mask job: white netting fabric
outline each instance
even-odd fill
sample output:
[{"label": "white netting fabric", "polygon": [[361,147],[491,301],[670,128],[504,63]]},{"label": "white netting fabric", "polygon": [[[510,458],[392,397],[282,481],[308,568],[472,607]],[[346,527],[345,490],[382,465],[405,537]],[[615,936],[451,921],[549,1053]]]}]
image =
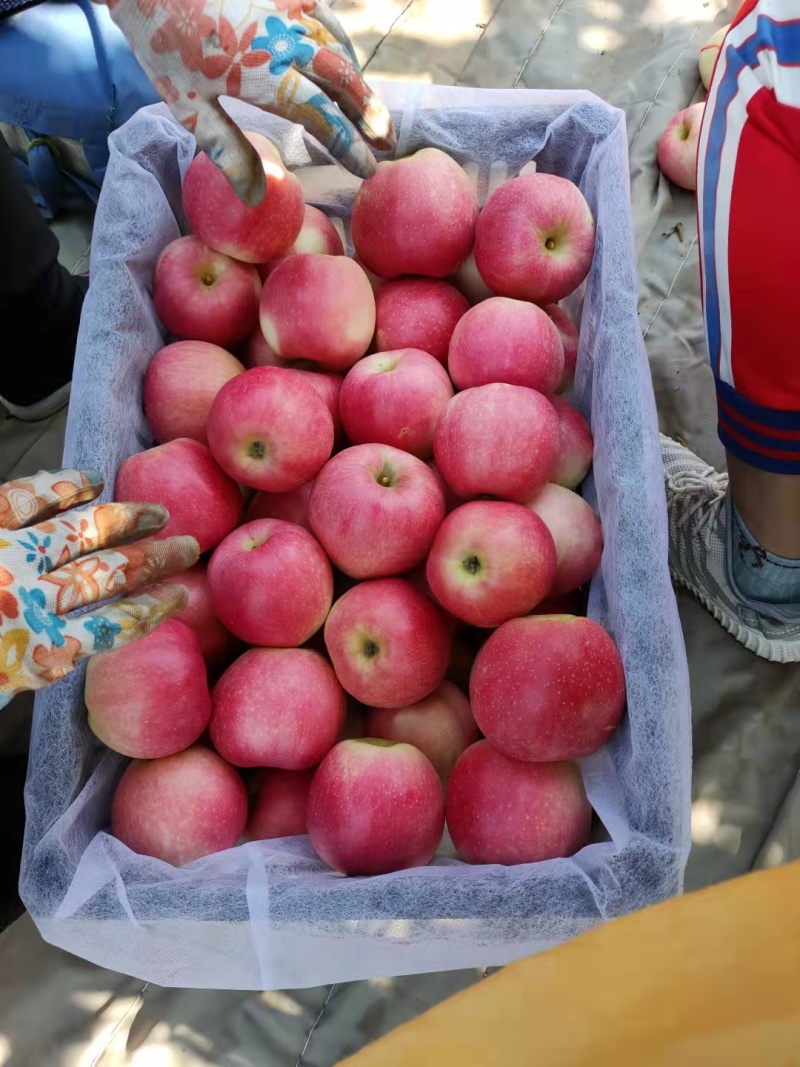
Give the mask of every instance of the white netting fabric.
[{"label": "white netting fabric", "polygon": [[[382,85],[400,134],[399,155],[430,144],[452,153],[474,178],[482,201],[490,188],[535,157],[538,167],[578,181],[597,218],[596,256],[586,285],[569,310],[580,319],[581,339],[575,390],[576,404],[591,420],[596,445],[594,471],[585,493],[599,508],[606,536],[602,567],[591,588],[590,611],[615,637],[626,667],[629,715],[608,748],[583,762],[587,790],[610,838],[567,859],[510,868],[468,866],[443,855],[429,867],[371,879],[344,879],[325,870],[304,837],[248,844],[179,869],[134,854],[107,834],[111,795],[126,760],[102,749],[86,729],[81,671],[37,697],[26,797],[28,817],[22,879],[23,899],[47,940],[94,962],[166,985],[227,988],[275,988],[506,962],[563,940],[606,918],[653,903],[680,890],[689,841],[690,719],[688,678],[682,636],[668,573],[666,517],[653,392],[636,310],[638,288],[632,243],[624,115],[589,94]],[[179,202],[181,181],[194,153],[193,138],[160,106],[145,108],[111,137],[111,159],[97,214],[92,252],[92,282],[81,326],[64,462],[105,472],[111,487],[121,459],[152,444],[141,410],[141,382],[148,361],[164,341],[148,291],[153,264],[162,247],[186,229]],[[308,199],[346,221],[356,185],[296,128],[241,104],[229,110],[244,127],[265,133],[278,144],[288,165],[301,168]]]}]

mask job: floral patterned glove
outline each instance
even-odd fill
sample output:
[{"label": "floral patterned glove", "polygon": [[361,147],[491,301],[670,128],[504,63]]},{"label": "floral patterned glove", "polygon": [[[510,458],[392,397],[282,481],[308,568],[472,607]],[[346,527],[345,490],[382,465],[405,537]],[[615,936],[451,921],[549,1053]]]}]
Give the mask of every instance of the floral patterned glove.
[{"label": "floral patterned glove", "polygon": [[367,178],[375,171],[375,160],[362,137],[377,149],[391,150],[397,142],[388,111],[363,80],[352,46],[337,19],[322,0],[108,0],[111,16],[126,37],[140,63],[179,122],[196,135],[197,143],[224,173],[244,203],[256,205],[264,198],[264,173],[256,153],[220,105],[219,95],[237,97],[302,125],[353,173]]},{"label": "floral patterned glove", "polygon": [[155,585],[146,592],[72,618],[67,613],[142,586],[191,566],[198,558],[198,544],[191,536],[133,543],[162,529],[169,518],[165,508],[155,504],[111,503],[71,510],[72,506],[94,500],[104,488],[100,476],[91,471],[42,471],[31,477],[0,485],[0,709],[19,691],[44,687],[73,670],[79,659],[124,645],[151,631],[166,617],[186,606],[187,592],[181,585]]}]

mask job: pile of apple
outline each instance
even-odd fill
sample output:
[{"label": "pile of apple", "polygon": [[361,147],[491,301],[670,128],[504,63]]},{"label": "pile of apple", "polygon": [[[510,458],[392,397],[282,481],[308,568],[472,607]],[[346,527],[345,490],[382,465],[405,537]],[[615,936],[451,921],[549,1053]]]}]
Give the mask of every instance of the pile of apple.
[{"label": "pile of apple", "polygon": [[194,233],[165,247],[153,274],[153,304],[164,328],[178,339],[153,356],[144,383],[144,409],[158,446],[126,459],[117,474],[116,500],[160,502],[170,513],[162,536],[191,533],[207,557],[189,573],[169,579],[189,588],[189,606],[146,638],[90,660],[85,688],[90,728],[108,747],[132,758],[113,799],[112,833],[133,850],[179,865],[248,840],[305,834],[328,866],[344,874],[378,874],[429,863],[441,842],[446,823],[458,854],[468,862],[513,864],[571,855],[588,841],[592,813],[576,762],[605,744],[624,712],[625,688],[621,656],[599,624],[574,614],[578,591],[599,566],[603,534],[593,510],[576,491],[592,462],[592,438],[585,420],[562,396],[574,377],[578,332],[556,303],[584,281],[594,252],[594,219],[578,187],[561,177],[536,173],[515,177],[493,192],[480,214],[471,182],[456,161],[434,148],[380,166],[358,192],[350,224],[357,258],[347,258],[338,230],[322,212],[304,205],[301,186],[266,139],[248,134],[263,159],[268,193],[259,208],[244,207],[206,156],[197,156],[184,179],[183,206]]}]

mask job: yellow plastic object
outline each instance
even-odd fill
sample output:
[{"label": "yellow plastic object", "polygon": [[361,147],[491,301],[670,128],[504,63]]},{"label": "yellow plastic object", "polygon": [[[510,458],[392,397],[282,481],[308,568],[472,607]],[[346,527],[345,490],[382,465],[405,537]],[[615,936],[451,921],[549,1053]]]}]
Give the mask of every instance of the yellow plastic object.
[{"label": "yellow plastic object", "polygon": [[345,1062],[347,1067],[594,1067],[608,1064],[617,1067],[787,1067],[800,1064],[800,862],[752,875],[636,913],[596,929],[561,947],[522,961],[450,999]]}]

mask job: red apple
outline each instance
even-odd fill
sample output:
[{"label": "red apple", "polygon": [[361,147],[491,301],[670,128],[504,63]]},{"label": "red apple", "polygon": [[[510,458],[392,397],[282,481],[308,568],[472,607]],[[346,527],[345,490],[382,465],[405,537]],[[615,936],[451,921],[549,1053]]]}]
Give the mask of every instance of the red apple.
[{"label": "red apple", "polygon": [[199,745],[164,759],[132,762],[123,775],[112,800],[111,833],[135,853],[154,857],[174,866],[182,866],[199,858],[234,847],[244,831],[248,812],[247,792],[237,772],[215,753]]},{"label": "red apple", "polygon": [[365,264],[356,253],[352,257],[354,262],[362,269],[367,277],[376,299],[379,291],[387,283],[386,279],[382,278],[367,268]]},{"label": "red apple", "polygon": [[430,695],[442,683],[448,664],[450,643],[446,625],[439,610],[428,597],[414,589],[408,582],[398,579],[382,579],[358,584],[338,599],[331,610],[325,625],[325,643],[338,678],[347,692],[363,703],[373,707],[403,707]]},{"label": "red apple", "polygon": [[557,329],[545,312],[534,304],[502,297],[492,297],[470,309],[458,323],[451,339],[448,360],[448,371],[457,388],[462,389],[498,382],[528,387],[548,395],[554,393],[561,383],[564,373],[563,347]]},{"label": "red apple", "polygon": [[498,751],[486,740],[473,744],[459,759],[452,773],[447,791],[446,810],[447,825],[459,856],[469,863],[511,865],[532,863],[576,854],[589,840],[592,814],[578,766],[573,762],[532,763],[514,759]]},{"label": "red apple", "polygon": [[429,696],[404,708],[392,709],[374,708],[369,710],[366,729],[368,736],[410,744],[417,748],[430,760],[445,785],[456,761],[465,749],[478,740],[479,732],[471,713],[468,699],[452,682],[444,681],[438,689]]},{"label": "red apple", "polygon": [[437,468],[433,460],[428,460],[427,465],[434,475],[442,488],[445,498],[445,510],[447,514],[460,505],[461,501],[452,492],[445,482]]},{"label": "red apple", "polygon": [[444,830],[444,801],[440,781],[430,761],[414,746],[375,739],[340,741],[325,758],[313,778],[309,795],[307,819],[311,843],[323,861],[335,870],[348,875],[377,875],[428,864],[434,856]]},{"label": "red apple", "polygon": [[202,341],[178,341],[163,348],[153,356],[145,375],[143,389],[143,400],[145,415],[155,440],[161,443],[177,438],[190,438],[207,444],[206,421],[213,401],[221,386],[243,371],[244,367],[236,358],[222,348]]},{"label": "red apple", "polygon": [[239,523],[242,510],[242,497],[238,486],[217,464],[208,448],[197,441],[180,438],[126,458],[120,466],[116,481],[114,500],[159,503],[168,509],[170,518],[166,526],[156,537],[160,538],[181,534],[195,536],[202,554],[216,545]]},{"label": "red apple", "polygon": [[228,630],[249,644],[261,646],[287,648],[302,645],[322,626],[330,609],[333,595],[333,577],[329,561],[315,538],[299,525],[275,519],[260,519],[239,527],[217,547],[208,565],[208,580],[215,613]]},{"label": "red apple", "polygon": [[526,505],[544,522],[551,534],[555,544],[557,561],[554,579],[549,591],[550,596],[559,597],[576,589],[590,580],[600,565],[603,546],[603,536],[600,522],[590,505],[575,492],[554,484],[547,484]]},{"label": "red apple", "polygon": [[292,255],[311,253],[331,255],[345,255],[342,240],[335,226],[325,213],[306,203],[301,230],[291,247],[279,256],[267,262],[258,265],[259,274],[264,281],[280,262]]},{"label": "red apple", "polygon": [[94,656],[88,661],[85,690],[89,727],[96,736],[111,749],[124,755],[147,759],[172,755],[185,749],[199,738],[208,724],[211,708],[204,659],[199,639],[191,629],[182,622],[169,618],[148,635],[129,645]]},{"label": "red apple", "polygon": [[244,364],[247,369],[259,366],[272,366],[289,369],[320,371],[319,365],[309,360],[299,359],[283,359],[274,352],[267,343],[259,325],[252,334],[239,348],[239,354]]},{"label": "red apple", "polygon": [[308,796],[315,769],[300,771],[273,769],[265,773],[256,802],[247,824],[245,835],[249,840],[264,840],[282,837],[305,835],[307,831],[307,818]]},{"label": "red apple", "polygon": [[255,268],[216,251],[193,236],[177,238],[166,246],[158,258],[153,272],[152,291],[154,309],[166,329],[179,338],[208,342],[224,347],[230,346],[250,334],[258,322],[258,305],[261,283]]},{"label": "red apple", "polygon": [[471,707],[478,726],[492,744],[507,755],[532,762],[540,762],[584,758],[604,745],[620,722],[625,702],[625,682],[622,662],[614,642],[599,624],[588,618],[568,616],[531,616],[506,622],[491,635],[478,653],[470,680]]},{"label": "red apple", "polygon": [[539,392],[520,386],[498,383],[465,390],[456,395],[445,408],[435,431],[434,452],[437,468],[451,490],[462,499],[484,494],[523,502],[549,480],[556,468],[560,444],[559,421],[552,404]]},{"label": "red apple", "polygon": [[571,404],[559,397],[553,397],[552,402],[559,420],[560,436],[560,445],[559,458],[556,469],[551,477],[552,482],[570,489],[577,487],[585,478],[592,464],[593,452],[593,438],[587,422]]},{"label": "red apple", "polygon": [[694,104],[678,113],[670,122],[659,140],[658,149],[658,162],[663,173],[671,182],[685,189],[692,191],[696,189],[698,144],[705,105],[703,101]]},{"label": "red apple", "polygon": [[544,522],[522,505],[500,501],[472,501],[456,509],[445,518],[435,537],[428,557],[426,574],[432,593],[443,608],[458,619],[478,627],[496,627],[508,619],[526,614],[547,594],[552,585],[556,569],[556,552],[553,540]]},{"label": "red apple", "polygon": [[208,666],[213,669],[226,663],[230,660],[240,644],[236,637],[227,630],[215,616],[207,580],[207,565],[201,562],[188,570],[164,579],[159,579],[161,584],[178,584],[187,589],[189,599],[186,607],[172,617],[189,626],[199,639],[203,655]]},{"label": "red apple", "polygon": [[275,354],[267,343],[259,324],[244,344],[241,354],[245,365],[249,368],[260,366],[274,366],[284,368],[290,368],[294,366],[294,361],[283,359]]},{"label": "red apple", "polygon": [[239,767],[276,767],[288,770],[304,770],[315,766],[336,742],[345,716],[345,695],[329,663],[315,651],[298,648],[255,648],[247,651],[228,668],[214,687],[210,734],[213,745],[223,758]]},{"label": "red apple", "polygon": [[356,578],[380,577],[401,574],[419,564],[425,557],[444,515],[444,494],[438,481],[426,464],[407,453],[386,445],[366,444],[345,449],[330,460],[316,478],[309,504],[309,522],[314,533],[335,565],[349,576]]},{"label": "red apple", "polygon": [[481,212],[476,229],[475,252],[477,266],[488,286],[499,295],[546,304],[556,302],[576,289],[588,274],[594,250],[595,226],[591,210],[577,186],[569,180],[555,175],[538,172],[517,177],[505,182],[490,196]]},{"label": "red apple", "polygon": [[300,233],[304,216],[303,190],[297,178],[285,169],[277,149],[267,138],[259,134],[245,133],[245,137],[256,148],[263,165],[266,188],[262,201],[255,207],[248,206],[239,199],[222,171],[202,151],[195,156],[184,178],[182,196],[184,211],[191,227],[197,237],[211,247],[236,259],[251,263],[261,263],[287,251]]},{"label": "red apple", "polygon": [[478,270],[473,250],[467,258],[450,278],[450,282],[466,297],[470,304],[475,305],[493,296],[493,293],[481,276]]},{"label": "red apple", "polygon": [[246,522],[267,518],[277,519],[297,524],[311,531],[311,527],[308,518],[308,507],[314,479],[299,488],[282,493],[256,493],[249,505],[246,515]]},{"label": "red apple", "polygon": [[372,339],[375,325],[375,301],[372,289],[364,272],[353,260],[343,256],[304,254],[292,256],[280,263],[265,282],[260,302],[260,323],[267,344],[280,357],[286,359],[307,359],[335,371],[346,370],[365,354]]},{"label": "red apple", "polygon": [[441,613],[451,637],[455,635],[461,627],[461,622],[441,607],[436,600],[427,580],[424,564],[405,573],[402,578],[440,607]]},{"label": "red apple", "polygon": [[339,399],[342,423],[347,437],[355,444],[380,443],[393,446],[423,460],[432,456],[434,432],[441,413],[453,395],[453,388],[447,373],[439,362],[426,352],[409,348],[396,351],[379,352],[362,359],[347,373]]},{"label": "red apple", "polygon": [[548,304],[542,308],[549,316],[557,328],[562,344],[564,355],[564,374],[558,392],[564,392],[571,388],[574,380],[578,352],[579,336],[577,328],[565,311],[556,304]]},{"label": "red apple", "polygon": [[469,308],[468,300],[448,282],[423,278],[400,278],[382,286],[376,297],[376,346],[379,351],[392,351],[404,349],[417,349],[426,352],[442,364],[446,364],[449,343],[455,326]]},{"label": "red apple", "polygon": [[395,278],[405,274],[442,278],[454,272],[469,255],[473,243],[478,209],[474,190],[464,170],[450,157],[436,148],[425,148],[403,159],[378,163],[377,173],[362,183],[356,196],[351,219],[351,232],[357,254],[369,269],[384,278]]},{"label": "red apple", "polygon": [[341,375],[334,373],[328,373],[317,370],[298,369],[293,370],[315,390],[325,403],[331,415],[334,429],[334,441],[338,440],[341,436],[342,428],[342,420],[340,410],[340,395],[344,379]]},{"label": "red apple", "polygon": [[332,220],[321,210],[310,204],[305,204],[303,223],[299,234],[288,253],[295,254],[314,253],[332,255],[345,255],[342,239]]},{"label": "red apple", "polygon": [[272,367],[258,367],[247,371],[228,382],[218,393],[208,418],[207,427],[209,445],[216,460],[229,475],[245,485],[270,492],[282,492],[297,488],[313,478],[331,453],[334,435],[333,421],[326,403],[315,389],[295,371]]}]

